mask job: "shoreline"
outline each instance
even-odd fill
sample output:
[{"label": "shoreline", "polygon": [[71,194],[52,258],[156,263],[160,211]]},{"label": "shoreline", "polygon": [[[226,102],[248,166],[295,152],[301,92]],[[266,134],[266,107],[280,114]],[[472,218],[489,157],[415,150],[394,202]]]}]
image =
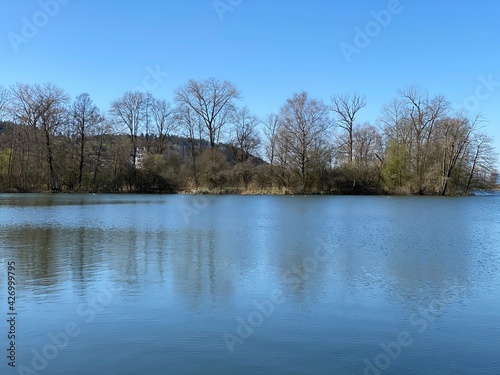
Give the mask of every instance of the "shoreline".
[{"label": "shoreline", "polygon": [[[305,192],[284,190],[279,189],[245,190],[243,189],[239,190],[234,188],[228,189],[211,189],[201,188],[196,190],[190,189],[181,189],[177,191],[169,192],[155,192],[151,191],[147,192],[127,191],[50,191],[46,190],[40,191],[0,191],[0,195],[26,195],[30,194],[65,195],[161,195],[222,195],[245,196],[365,196],[410,197],[439,197],[443,195],[435,194],[401,194],[385,192],[377,193],[355,193],[351,194],[338,192],[319,192],[309,191]],[[500,187],[493,189],[488,189],[472,191],[468,194],[444,195],[445,197],[467,197],[489,195],[496,195],[500,194]]]}]

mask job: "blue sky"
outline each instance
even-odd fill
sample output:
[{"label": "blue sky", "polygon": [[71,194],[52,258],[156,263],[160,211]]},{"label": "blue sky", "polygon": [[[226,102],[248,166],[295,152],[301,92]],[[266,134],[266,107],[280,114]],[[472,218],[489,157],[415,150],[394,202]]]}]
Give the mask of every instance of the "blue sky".
[{"label": "blue sky", "polygon": [[[112,100],[141,85],[151,70],[158,72],[158,81],[147,80],[151,92],[157,97],[171,100],[175,89],[191,78],[198,79],[213,77],[232,80],[243,93],[245,105],[261,117],[277,110],[295,92],[306,90],[314,97],[328,101],[333,94],[357,92],[366,96],[368,105],[360,114],[359,120],[375,123],[382,107],[396,96],[397,89],[416,84],[429,90],[430,95],[444,94],[457,109],[467,103],[472,112],[481,112],[487,121],[483,130],[495,137],[495,145],[500,152],[500,23],[500,2],[493,0],[473,1],[381,0],[372,1],[294,0],[217,0],[221,10],[216,11],[213,0],[128,1],[108,0],[4,0],[0,17],[0,84],[51,82],[63,88],[73,97],[86,91],[102,109],[107,109]],[[359,52],[351,54],[349,63],[341,47],[342,43],[352,45]],[[355,43],[357,29],[370,34],[363,44]],[[381,12],[391,17],[380,25],[373,14]],[[35,31],[23,26],[26,19],[35,24]]]}]

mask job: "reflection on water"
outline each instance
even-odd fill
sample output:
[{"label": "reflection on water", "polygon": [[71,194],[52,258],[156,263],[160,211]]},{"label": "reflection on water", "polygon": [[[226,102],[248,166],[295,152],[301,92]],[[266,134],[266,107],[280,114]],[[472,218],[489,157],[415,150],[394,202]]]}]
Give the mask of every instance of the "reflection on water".
[{"label": "reflection on water", "polygon": [[[126,374],[169,373],[265,374],[345,373],[424,374],[493,374],[500,369],[494,349],[500,329],[500,250],[500,197],[446,198],[208,196],[0,195],[0,267],[4,280],[8,259],[16,261],[20,312],[18,363],[32,366],[33,350],[42,350],[50,332],[60,331],[71,320],[82,330],[40,373],[55,374],[121,373]],[[408,331],[413,343],[387,364],[376,362],[383,342],[393,342],[401,331]],[[251,316],[256,319],[249,335],[238,334]],[[230,352],[225,333],[237,338]],[[277,292],[281,297],[278,303],[269,303]],[[264,313],[255,307],[267,303]]]}]

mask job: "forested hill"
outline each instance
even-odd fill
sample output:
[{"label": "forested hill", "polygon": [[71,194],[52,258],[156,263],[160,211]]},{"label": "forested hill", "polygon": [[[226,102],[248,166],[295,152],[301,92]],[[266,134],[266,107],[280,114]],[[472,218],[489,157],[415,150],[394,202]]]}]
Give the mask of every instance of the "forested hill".
[{"label": "forested hill", "polygon": [[[62,158],[55,161],[58,166],[59,184],[52,192],[112,192],[173,193],[181,191],[218,192],[242,192],[244,186],[240,186],[238,173],[243,173],[243,168],[257,169],[268,164],[259,157],[251,154],[245,155],[245,163],[241,164],[241,153],[234,145],[219,143],[214,158],[212,158],[208,141],[202,138],[194,139],[173,135],[164,137],[162,155],[155,153],[154,147],[158,142],[158,136],[140,134],[137,138],[136,161],[135,169],[132,164],[132,153],[129,146],[129,136],[122,134],[106,133],[88,136],[86,143],[89,151],[82,166],[82,185],[77,180],[80,164],[78,158],[79,150],[73,137],[60,133],[54,136],[53,148],[59,150],[54,154]],[[24,159],[26,163],[31,162],[39,165],[40,169],[16,163],[10,148],[6,147],[20,131],[31,133],[31,129],[27,129],[13,123],[0,121],[0,192],[39,192],[50,191],[43,178],[47,163],[42,152],[39,158],[35,157],[35,147],[32,146],[32,157]],[[184,180],[183,173],[189,175],[188,168],[204,172],[198,174],[198,179],[203,178],[205,185],[195,185],[193,181]],[[20,172],[26,169],[32,171],[33,175]],[[205,162],[211,164],[210,172],[206,169]],[[192,165],[192,151],[195,155],[195,161]]]},{"label": "forested hill", "polygon": [[443,96],[432,97],[423,89],[411,87],[398,91],[394,100],[383,107],[376,124],[357,122],[357,115],[366,105],[366,99],[358,94],[335,95],[328,104],[312,97],[306,92],[299,92],[288,98],[278,112],[260,119],[241,103],[242,95],[232,82],[212,78],[198,81],[191,80],[175,91],[173,104],[140,91],[126,92],[105,110],[98,108],[86,92],[71,100],[65,91],[49,83],[31,85],[19,83],[0,90],[0,137],[0,192],[149,192],[170,193],[183,191],[225,193],[402,194],[451,195],[468,194],[474,190],[495,188],[498,176],[495,166],[497,161],[491,138],[481,131],[482,117],[453,109]]}]

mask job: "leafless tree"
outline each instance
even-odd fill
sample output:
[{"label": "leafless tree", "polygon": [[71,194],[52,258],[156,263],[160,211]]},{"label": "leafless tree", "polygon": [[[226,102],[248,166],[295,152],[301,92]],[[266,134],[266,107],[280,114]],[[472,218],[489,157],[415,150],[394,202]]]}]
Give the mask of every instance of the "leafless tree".
[{"label": "leafless tree", "polygon": [[353,163],[353,142],[354,128],[356,116],[359,111],[366,106],[366,98],[355,93],[353,94],[341,95],[332,97],[331,102],[332,106],[331,108],[335,116],[337,125],[338,126],[347,132],[347,143],[348,159],[349,163]]},{"label": "leafless tree", "polygon": [[158,139],[156,147],[156,152],[161,155],[165,151],[167,138],[177,129],[178,124],[175,120],[175,114],[170,103],[168,101],[159,99],[153,99],[151,103],[151,115],[155,128],[156,135]]},{"label": "leafless tree", "polygon": [[211,78],[199,81],[190,80],[183,86],[176,90],[175,95],[175,100],[177,104],[187,106],[193,110],[202,120],[209,139],[211,149],[214,150],[220,138],[222,130],[230,121],[235,110],[234,101],[241,98],[240,92],[233,83],[226,81],[221,81],[214,78]]},{"label": "leafless tree", "polygon": [[97,127],[99,125],[104,122],[104,118],[97,106],[93,102],[88,93],[83,93],[77,96],[70,109],[71,120],[74,133],[75,133],[79,148],[79,157],[78,180],[79,185],[81,186],[83,177],[83,172],[86,154],[85,150],[88,137],[93,134]]},{"label": "leafless tree", "polygon": [[138,137],[144,124],[145,115],[146,111],[147,95],[140,91],[133,91],[135,92],[128,91],[121,98],[112,102],[110,112],[116,123],[122,125],[127,129],[128,135],[132,145],[132,151],[131,155],[134,168],[136,166],[138,146]]},{"label": "leafless tree", "polygon": [[440,147],[442,150],[442,164],[443,180],[440,192],[441,195],[446,195],[450,179],[457,166],[459,161],[467,150],[467,146],[471,139],[473,132],[480,121],[480,117],[479,115],[472,119],[470,119],[463,115],[453,117],[445,118],[438,123],[438,130],[441,134],[441,142]]},{"label": "leafless tree", "polygon": [[[6,111],[12,121],[18,125],[18,131],[12,130],[11,154],[9,160],[9,178],[12,178],[12,165],[15,161],[16,155],[19,159],[18,170],[19,183],[17,185],[23,190],[27,190],[31,184],[29,183],[30,177],[36,179],[41,179],[40,174],[43,169],[42,165],[43,155],[35,155],[39,150],[37,139],[37,133],[39,118],[39,105],[33,89],[31,85],[17,83],[14,85],[10,86],[8,91]],[[36,160],[36,168],[31,167],[31,160]]]},{"label": "leafless tree", "polygon": [[233,129],[234,133],[232,143],[237,152],[237,159],[241,162],[246,161],[250,155],[256,151],[260,145],[261,141],[257,128],[261,121],[256,115],[251,114],[247,106],[235,111],[233,121],[234,127]]},{"label": "leafless tree", "polygon": [[264,134],[267,139],[265,146],[265,155],[267,159],[271,166],[274,165],[277,146],[277,142],[279,127],[280,120],[277,114],[271,113],[267,118],[264,124]]},{"label": "leafless tree", "polygon": [[280,134],[283,150],[287,155],[289,164],[292,170],[297,172],[300,178],[302,189],[305,190],[308,176],[308,168],[310,167],[311,157],[316,150],[318,144],[323,143],[321,139],[327,135],[332,123],[328,117],[328,107],[321,101],[310,98],[306,92],[301,92],[288,99],[280,112]]},{"label": "leafless tree", "polygon": [[447,114],[449,109],[449,102],[442,96],[437,96],[433,98],[429,98],[427,91],[414,86],[399,91],[399,96],[401,97],[408,123],[412,130],[412,137],[414,148],[414,167],[416,174],[416,185],[418,194],[423,194],[427,188],[426,183],[426,175],[429,166],[428,163],[430,147],[436,126]]},{"label": "leafless tree", "polygon": [[152,122],[152,109],[153,103],[155,99],[150,92],[145,93],[145,98],[143,108],[143,125],[141,131],[141,135],[144,135],[145,142],[145,146],[147,154],[150,154],[154,137],[152,127],[153,127]]},{"label": "leafless tree", "polygon": [[393,140],[410,148],[413,142],[412,129],[406,107],[400,98],[395,98],[388,104],[383,107],[381,116],[379,120],[383,127],[385,136],[387,140]]},{"label": "leafless tree", "polygon": [[54,137],[63,124],[67,122],[67,112],[66,105],[69,99],[68,95],[61,89],[50,83],[29,85],[19,83],[12,86],[10,92],[9,111],[15,121],[20,124],[34,129],[37,134],[40,130],[44,141],[46,154],[46,158],[48,165],[48,180],[47,187],[51,190],[55,190],[59,188],[54,163]]},{"label": "leafless tree", "polygon": [[49,182],[48,187],[52,190],[59,189],[59,184],[55,172],[55,168],[53,156],[53,138],[62,125],[68,122],[66,105],[69,100],[69,96],[61,89],[49,83],[44,85],[35,85],[35,89],[38,93],[38,96],[41,103],[40,111],[41,127],[45,136],[45,142],[47,153],[47,158],[49,166]]},{"label": "leafless tree", "polygon": [[[191,159],[191,168],[193,176],[194,187],[198,188],[198,174],[196,161],[197,155],[201,154],[202,146],[202,129],[203,125],[200,118],[190,106],[180,104],[175,110],[175,122],[177,123],[182,135],[189,139]],[[196,144],[198,141],[198,148]]]},{"label": "leafless tree", "polygon": [[96,127],[92,128],[90,134],[96,141],[91,143],[91,154],[93,161],[93,178],[92,185],[94,189],[98,188],[97,178],[101,169],[101,164],[105,148],[105,143],[106,139],[109,139],[111,135],[115,133],[113,127],[113,122],[106,117],[103,116],[103,121],[99,123]]},{"label": "leafless tree", "polygon": [[353,138],[354,142],[353,155],[356,166],[365,170],[370,166],[379,165],[381,161],[381,156],[383,152],[382,137],[376,127],[367,123],[354,130]]},{"label": "leafless tree", "polygon": [[476,133],[472,135],[471,143],[470,164],[466,182],[465,193],[469,193],[472,188],[484,188],[483,183],[488,180],[488,176],[498,176],[497,172],[494,168],[498,161],[496,153],[493,146],[493,139],[489,136],[483,133]]},{"label": "leafless tree", "polygon": [[10,87],[8,108],[7,109],[13,121],[21,125],[30,127],[34,129],[38,129],[41,116],[42,104],[38,96],[39,90],[36,90],[34,86],[20,83],[17,83]]}]

